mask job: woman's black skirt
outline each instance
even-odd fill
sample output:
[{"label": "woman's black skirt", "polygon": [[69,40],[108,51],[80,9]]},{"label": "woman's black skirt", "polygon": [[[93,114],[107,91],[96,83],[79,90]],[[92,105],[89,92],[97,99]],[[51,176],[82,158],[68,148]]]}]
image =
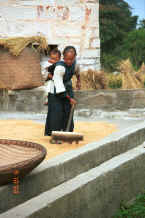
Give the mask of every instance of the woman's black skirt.
[{"label": "woman's black skirt", "polygon": [[[67,126],[68,121],[71,108],[71,105],[68,99],[67,98],[63,98],[53,94],[49,94],[48,97],[48,110],[45,127],[45,135],[51,135],[51,132],[54,131],[65,131]],[[74,128],[74,124],[73,119],[72,120],[69,131],[72,132]]]}]

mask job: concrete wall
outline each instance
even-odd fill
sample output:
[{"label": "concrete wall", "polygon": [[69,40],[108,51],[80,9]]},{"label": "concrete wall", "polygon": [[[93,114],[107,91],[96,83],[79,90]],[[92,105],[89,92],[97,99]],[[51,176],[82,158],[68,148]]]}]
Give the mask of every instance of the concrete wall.
[{"label": "concrete wall", "polygon": [[92,169],[87,172],[80,175],[50,190],[45,192],[34,198],[0,215],[1,218],[7,218],[11,217],[16,218],[22,218],[26,217],[37,218],[35,217],[44,218],[65,218],[69,217],[82,218],[110,218],[116,213],[119,208],[122,201],[128,201],[133,198],[138,194],[144,192],[145,188],[145,149],[142,145],[137,148],[130,150],[125,153],[115,157],[99,166]]},{"label": "concrete wall", "polygon": [[[137,147],[142,144],[145,140],[145,122],[135,126],[113,134],[98,142],[92,143],[75,150],[65,153],[50,160],[44,162],[39,166],[30,174],[21,181],[19,186],[20,194],[15,196],[13,193],[13,184],[8,185],[0,187],[0,194],[1,198],[0,205],[0,213],[4,212],[42,193],[52,189],[67,181],[68,181],[92,169],[110,160],[116,156],[124,153]],[[143,162],[145,158],[142,160],[143,156],[143,152],[137,150],[136,152],[129,153],[125,159],[119,158],[119,160],[114,161],[112,166],[114,167],[118,164],[123,164],[119,161],[128,161],[128,157],[131,159],[141,155],[141,162],[139,162],[137,157],[137,165],[134,172],[134,176],[138,173],[137,179],[132,179],[137,185],[132,195],[136,195],[136,191],[141,191],[143,186],[139,186],[140,184],[144,185],[145,178],[145,171],[143,168],[145,165]],[[101,177],[103,182],[102,184],[110,184],[106,178],[107,177]],[[129,179],[126,175],[126,171],[123,178],[121,177],[120,181],[123,187],[124,178]],[[130,196],[128,200],[132,199],[131,190],[129,189]],[[101,183],[97,183],[99,188],[100,186],[103,190]],[[123,176],[123,171],[125,168],[123,167],[121,175]],[[116,174],[110,174],[115,177]],[[129,171],[129,167],[127,167],[127,171]],[[92,173],[90,178],[94,175]],[[114,190],[119,192],[121,190]],[[60,197],[58,191],[58,198]],[[130,166],[131,168],[135,165]],[[141,181],[139,180],[143,177]],[[113,187],[111,189],[113,192]],[[92,192],[89,193],[92,195]],[[109,195],[111,196],[111,192]],[[132,171],[129,172],[132,173]]]},{"label": "concrete wall", "polygon": [[73,45],[76,47],[78,54],[78,60],[81,65],[82,69],[86,69],[90,68],[95,69],[100,69],[100,50],[99,27],[99,1],[97,0],[43,0],[4,0],[6,1],[0,0],[0,37],[24,36],[43,35],[46,37],[49,45],[57,45],[61,50],[67,45]]},{"label": "concrete wall", "polygon": [[[109,111],[120,110],[126,110],[130,108],[144,108],[145,106],[145,89],[137,89],[133,90],[105,90],[83,91],[76,91],[75,94],[78,103],[76,109],[87,109],[92,110],[97,109],[101,109]],[[23,90],[15,91],[7,93],[2,93],[2,91],[0,91],[0,95],[3,96],[0,100],[0,111],[7,111],[11,112],[12,111],[33,112],[41,113],[42,112],[47,112],[47,107],[43,105],[44,101],[43,97],[45,93],[44,89],[41,86],[40,88],[28,90]]]}]

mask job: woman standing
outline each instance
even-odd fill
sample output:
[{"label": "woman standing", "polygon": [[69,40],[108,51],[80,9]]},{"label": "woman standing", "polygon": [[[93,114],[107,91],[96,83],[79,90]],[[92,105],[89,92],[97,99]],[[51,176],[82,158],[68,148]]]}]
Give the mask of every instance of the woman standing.
[{"label": "woman standing", "polygon": [[[65,131],[67,126],[68,121],[71,108],[71,104],[72,105],[76,104],[76,100],[74,98],[74,94],[73,92],[71,79],[72,77],[75,73],[75,60],[76,54],[66,47],[63,52],[63,57],[64,61],[57,62],[55,68],[53,78],[53,82],[54,86],[48,96],[48,110],[45,128],[45,135],[49,135],[50,136],[52,131]],[[69,131],[72,132],[74,128],[74,124],[73,119],[72,119]],[[52,143],[62,143],[59,141],[60,142],[53,140],[49,141]]]}]

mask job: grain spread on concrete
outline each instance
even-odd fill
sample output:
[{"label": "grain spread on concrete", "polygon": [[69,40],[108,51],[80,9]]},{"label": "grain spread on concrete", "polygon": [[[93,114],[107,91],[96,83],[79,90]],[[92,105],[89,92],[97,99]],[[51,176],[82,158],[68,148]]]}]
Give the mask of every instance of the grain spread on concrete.
[{"label": "grain spread on concrete", "polygon": [[[66,143],[60,144],[51,144],[49,143],[50,137],[48,136],[44,136],[44,124],[29,120],[0,120],[0,138],[8,139],[23,140],[34,142],[38,143],[44,146],[47,150],[47,154],[46,159],[49,159],[54,157],[58,155],[71,150],[76,149],[89,143],[92,142],[98,141],[116,131],[117,131],[117,129],[116,125],[106,122],[75,122],[75,132],[82,133],[84,136],[84,141],[80,141],[79,145],[75,143],[70,144]],[[24,155],[23,159],[28,158],[29,154],[25,150],[21,151],[23,150],[15,151],[17,150],[15,145],[10,149],[14,149],[13,155],[18,158],[19,158],[19,151],[21,156],[24,154]],[[29,149],[31,155],[35,155],[36,150],[33,154],[33,152],[29,147],[30,151]],[[9,152],[8,150],[5,155]],[[5,157],[4,155],[3,158]],[[1,157],[0,158],[2,161]]]}]

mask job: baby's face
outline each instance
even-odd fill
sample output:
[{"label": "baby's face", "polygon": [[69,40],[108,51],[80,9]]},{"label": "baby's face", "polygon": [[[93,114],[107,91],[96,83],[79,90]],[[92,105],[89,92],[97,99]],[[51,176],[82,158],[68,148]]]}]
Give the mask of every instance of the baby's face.
[{"label": "baby's face", "polygon": [[51,60],[55,63],[59,61],[60,59],[59,55],[57,54],[51,54],[50,57]]}]

